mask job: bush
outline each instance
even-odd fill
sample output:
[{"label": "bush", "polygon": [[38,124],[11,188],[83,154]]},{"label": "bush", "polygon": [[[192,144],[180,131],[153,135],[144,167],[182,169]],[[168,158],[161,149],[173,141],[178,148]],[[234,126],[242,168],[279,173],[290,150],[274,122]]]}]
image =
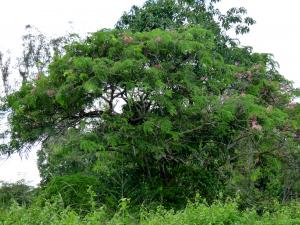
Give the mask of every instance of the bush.
[{"label": "bush", "polygon": [[0,208],[6,208],[10,206],[14,201],[18,203],[20,205],[28,205],[32,202],[34,194],[34,188],[26,184],[25,184],[24,180],[21,180],[15,183],[0,182]]},{"label": "bush", "polygon": [[105,207],[94,209],[84,216],[81,216],[76,212],[68,207],[63,209],[61,200],[57,199],[52,203],[47,202],[43,207],[33,205],[29,208],[19,206],[15,203],[8,209],[0,213],[0,225],[16,224],[37,225],[43,224],[64,225],[86,225],[84,224],[93,225],[105,224],[110,225],[123,224],[160,225],[174,225],[217,224],[234,224],[253,225],[257,224],[272,225],[289,225],[300,224],[300,203],[294,203],[287,206],[279,206],[275,212],[266,212],[260,216],[253,210],[240,211],[235,201],[229,201],[225,203],[216,202],[209,206],[207,204],[198,202],[194,203],[189,203],[184,210],[179,211],[169,210],[159,207],[155,210],[149,211],[142,208],[140,214],[136,215],[128,211],[128,200],[124,199],[120,201],[119,209],[112,217],[107,211]]},{"label": "bush", "polygon": [[[91,210],[93,206],[91,200],[94,196],[96,192],[99,192],[100,188],[100,183],[96,177],[77,174],[73,175],[63,176],[54,177],[45,187],[42,191],[39,197],[39,202],[44,202],[45,199],[51,202],[55,201],[58,195],[61,199],[62,203],[64,207],[70,207],[76,211],[81,213],[87,211]],[[98,193],[97,193],[97,196],[102,196]]]}]

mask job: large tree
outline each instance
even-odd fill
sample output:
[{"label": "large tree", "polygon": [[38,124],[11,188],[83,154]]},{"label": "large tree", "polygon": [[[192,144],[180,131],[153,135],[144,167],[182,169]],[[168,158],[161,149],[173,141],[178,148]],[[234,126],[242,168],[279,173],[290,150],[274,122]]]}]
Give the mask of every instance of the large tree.
[{"label": "large tree", "polygon": [[[20,90],[10,95],[7,102],[12,111],[9,119],[11,126],[10,143],[2,148],[7,152],[20,151],[39,141],[43,142],[39,163],[45,185],[55,176],[67,176],[77,173],[97,177],[100,181],[105,203],[110,203],[127,196],[137,203],[156,201],[169,204],[181,205],[198,192],[209,200],[213,200],[222,192],[231,196],[238,192],[246,199],[245,206],[272,198],[286,200],[294,198],[299,192],[295,170],[300,170],[294,165],[299,161],[298,132],[299,123],[298,106],[290,104],[296,94],[289,81],[279,74],[270,55],[254,53],[250,47],[239,47],[222,33],[223,27],[228,28],[233,23],[242,22],[232,14],[245,12],[232,9],[226,17],[219,16],[221,22],[214,21],[214,11],[201,1],[147,1],[142,8],[133,8],[132,12],[123,16],[116,29],[96,32],[83,41],[74,42],[67,46],[64,54],[55,56],[49,67],[49,75],[40,74],[39,79],[24,83]],[[163,14],[156,15],[150,27],[146,15],[156,13],[155,7]],[[173,19],[183,3],[183,17]],[[161,15],[173,12],[168,21]],[[193,18],[206,18],[202,22]],[[171,12],[168,7],[175,7]]]}]

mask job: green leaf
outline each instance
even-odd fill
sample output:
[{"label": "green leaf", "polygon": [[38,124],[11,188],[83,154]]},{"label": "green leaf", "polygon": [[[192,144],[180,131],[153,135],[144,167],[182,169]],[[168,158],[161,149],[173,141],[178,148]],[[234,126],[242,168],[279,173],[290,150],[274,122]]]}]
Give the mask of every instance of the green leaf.
[{"label": "green leaf", "polygon": [[84,89],[89,93],[95,93],[100,91],[101,90],[98,86],[93,80],[90,80],[86,82],[83,84]]},{"label": "green leaf", "polygon": [[153,121],[147,121],[145,122],[144,122],[143,126],[143,130],[145,134],[148,134],[153,133],[154,129],[154,125],[155,125]]},{"label": "green leaf", "polygon": [[81,140],[80,143],[80,149],[90,153],[92,152],[96,152],[99,148],[99,145],[96,143],[92,141],[88,140]]},{"label": "green leaf", "polygon": [[170,133],[172,128],[172,124],[170,120],[166,118],[165,118],[163,119],[162,119],[158,121],[160,125],[160,128],[163,133]]}]

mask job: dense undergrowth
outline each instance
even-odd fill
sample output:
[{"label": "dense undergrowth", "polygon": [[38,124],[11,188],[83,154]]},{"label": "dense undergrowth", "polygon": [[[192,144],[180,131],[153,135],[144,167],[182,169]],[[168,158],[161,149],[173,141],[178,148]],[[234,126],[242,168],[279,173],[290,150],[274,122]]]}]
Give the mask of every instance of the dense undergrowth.
[{"label": "dense undergrowth", "polygon": [[62,201],[57,201],[53,203],[47,203],[42,207],[33,205],[29,208],[18,206],[15,202],[8,210],[2,210],[0,214],[0,225],[18,224],[23,225],[40,225],[44,224],[63,225],[72,225],[81,224],[94,225],[103,224],[112,225],[122,224],[167,225],[212,224],[244,224],[255,225],[253,224],[274,225],[280,224],[291,225],[300,224],[300,204],[296,203],[286,206],[274,205],[274,212],[267,211],[259,215],[253,210],[240,211],[235,201],[229,201],[225,203],[216,202],[209,206],[205,203],[198,201],[195,203],[190,203],[181,211],[167,210],[162,207],[158,207],[154,210],[148,210],[142,206],[138,212],[130,210],[127,199],[123,199],[120,203],[118,211],[113,214],[109,213],[105,207],[96,208],[84,216],[81,215],[69,208],[64,208]]}]

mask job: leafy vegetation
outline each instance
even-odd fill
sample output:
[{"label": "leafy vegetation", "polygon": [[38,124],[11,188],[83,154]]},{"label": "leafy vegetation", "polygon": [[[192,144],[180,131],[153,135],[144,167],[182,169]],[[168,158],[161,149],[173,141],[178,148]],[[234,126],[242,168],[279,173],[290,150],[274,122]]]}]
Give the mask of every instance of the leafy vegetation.
[{"label": "leafy vegetation", "polygon": [[0,206],[1,210],[6,209],[10,207],[13,202],[17,203],[18,205],[25,206],[29,206],[32,202],[34,198],[36,190],[32,187],[25,184],[26,183],[22,180],[19,181],[15,183],[13,183],[1,182],[0,193]]},{"label": "leafy vegetation", "polygon": [[[27,65],[21,88],[6,96],[5,108],[10,110],[9,121],[11,128],[2,135],[8,139],[1,147],[3,153],[23,152],[38,142],[42,143],[38,164],[42,179],[41,186],[30,205],[21,207],[16,204],[1,214],[4,224],[100,224],[298,224],[300,219],[298,201],[300,190],[299,112],[300,105],[293,102],[299,91],[277,71],[277,64],[270,54],[254,53],[250,47],[242,47],[224,32],[232,27],[239,34],[247,33],[254,20],[247,17],[245,8],[232,8],[224,16],[213,6],[217,1],[149,0],[140,8],[135,6],[122,16],[115,29],[105,29],[94,33],[83,40],[70,37],[58,41],[57,48],[47,45],[43,36],[34,39],[29,34],[21,66]],[[197,195],[204,196],[205,202],[189,203]],[[61,49],[61,42],[67,44]]]},{"label": "leafy vegetation", "polygon": [[119,225],[123,224],[160,225],[171,224],[183,225],[206,224],[239,224],[252,225],[256,224],[273,225],[292,225],[300,223],[300,208],[299,204],[292,204],[289,206],[279,207],[272,213],[267,212],[262,215],[258,215],[254,210],[240,211],[235,202],[222,203],[216,202],[209,206],[205,203],[195,202],[197,203],[189,203],[184,210],[176,212],[173,210],[167,210],[162,207],[149,211],[141,209],[139,213],[133,214],[128,213],[128,208],[126,204],[126,200],[122,201],[117,212],[113,215],[109,214],[105,208],[98,208],[90,212],[84,216],[80,216],[70,208],[63,209],[60,201],[51,204],[47,204],[43,207],[34,207],[26,208],[13,205],[9,210],[0,212],[0,221],[2,225],[11,224],[30,224],[34,225],[47,224],[65,224],[80,225],[85,224],[89,225],[104,224]]}]

